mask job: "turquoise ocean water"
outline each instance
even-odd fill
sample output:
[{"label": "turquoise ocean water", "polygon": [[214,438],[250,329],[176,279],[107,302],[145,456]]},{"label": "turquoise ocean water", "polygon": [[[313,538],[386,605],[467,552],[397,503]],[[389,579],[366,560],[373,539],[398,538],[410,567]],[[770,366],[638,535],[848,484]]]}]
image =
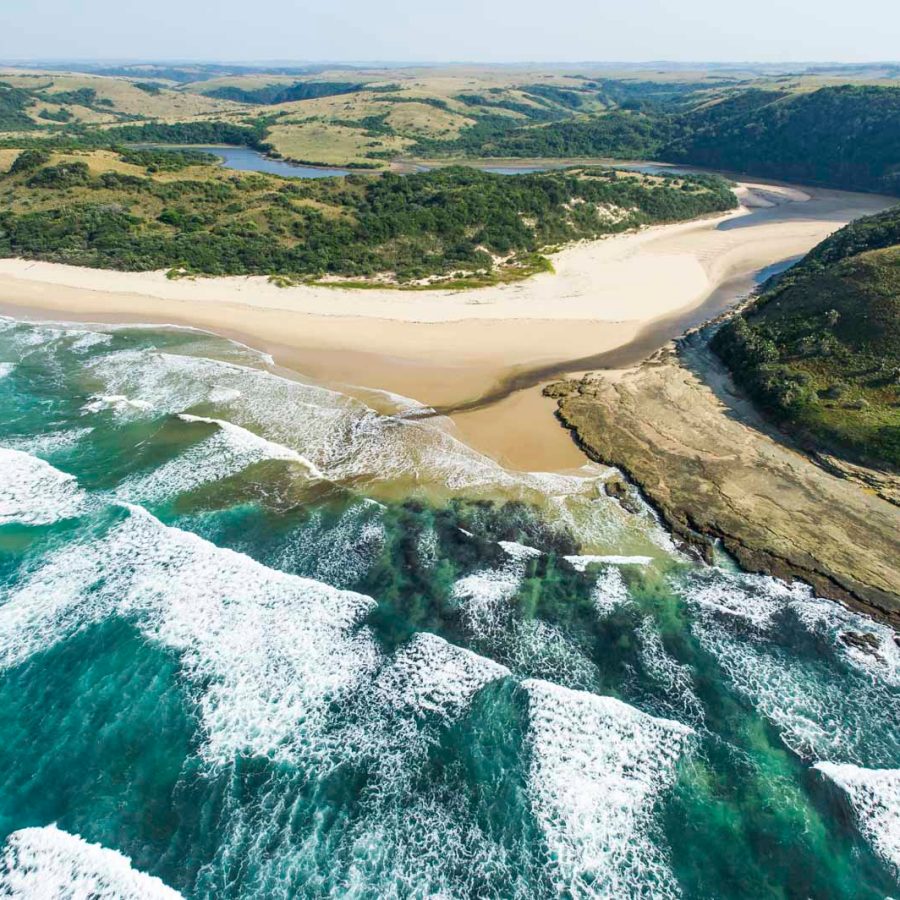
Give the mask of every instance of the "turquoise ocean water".
[{"label": "turquoise ocean water", "polygon": [[[601,490],[609,470],[596,465],[569,476],[509,472],[458,442],[442,420],[416,418],[417,403],[385,395],[376,412],[356,399],[277,372],[265,357],[236,344],[187,330],[30,324],[1,319],[0,344],[0,897],[419,898],[879,898],[900,896],[900,653],[895,634],[799,587],[739,572],[725,557],[713,568],[684,557],[648,509],[629,514]],[[872,652],[862,652],[840,638],[849,631],[874,634]]]}]

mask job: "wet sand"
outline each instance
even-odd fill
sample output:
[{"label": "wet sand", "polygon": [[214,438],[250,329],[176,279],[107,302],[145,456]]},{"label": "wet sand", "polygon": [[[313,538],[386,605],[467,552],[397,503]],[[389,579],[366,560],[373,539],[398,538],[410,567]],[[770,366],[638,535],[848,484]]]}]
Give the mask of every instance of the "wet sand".
[{"label": "wet sand", "polygon": [[766,185],[744,185],[738,190],[744,206],[736,213],[573,245],[552,257],[556,271],[521,282],[468,291],[339,290],[322,287],[277,288],[262,278],[215,278],[170,281],[163,273],[128,273],[18,260],[0,260],[0,311],[16,316],[111,323],[175,324],[195,327],[236,339],[271,354],[279,365],[351,392],[379,389],[410,397],[451,416],[463,441],[516,469],[566,471],[585,460],[551,415],[553,405],[540,396],[540,385],[570,372],[633,365],[687,328],[723,310],[753,286],[756,272],[802,254],[846,221],[891,205],[889,197]]}]

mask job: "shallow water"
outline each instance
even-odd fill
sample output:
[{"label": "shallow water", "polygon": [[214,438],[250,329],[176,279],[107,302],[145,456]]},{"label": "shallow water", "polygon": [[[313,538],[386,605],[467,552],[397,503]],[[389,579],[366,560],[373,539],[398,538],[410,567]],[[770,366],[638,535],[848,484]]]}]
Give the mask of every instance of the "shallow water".
[{"label": "shallow water", "polygon": [[240,171],[256,171],[291,178],[299,178],[303,179],[344,176],[350,174],[351,170],[339,167],[302,165],[272,158],[250,148],[222,145],[199,146],[201,145],[147,145],[155,147],[196,150],[212,154],[219,158],[223,167]]},{"label": "shallow water", "polygon": [[[738,572],[727,560],[708,568],[682,555],[648,509],[632,515],[604,495],[602,466],[569,475],[511,473],[453,439],[440,418],[423,418],[416,402],[385,397],[386,416],[340,393],[275,374],[265,357],[232,343],[183,329],[85,328],[26,324],[0,319],[0,780],[0,896],[36,897],[72,883],[99,897],[649,897],[767,897],[884,898],[900,891],[900,650],[892,633],[798,587]],[[840,640],[848,629],[875,634],[878,652],[865,655]]]}]

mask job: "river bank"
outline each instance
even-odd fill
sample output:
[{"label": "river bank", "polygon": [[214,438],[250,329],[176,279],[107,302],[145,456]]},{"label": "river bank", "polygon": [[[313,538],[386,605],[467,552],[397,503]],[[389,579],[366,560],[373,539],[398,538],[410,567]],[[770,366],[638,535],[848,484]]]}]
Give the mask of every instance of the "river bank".
[{"label": "river bank", "polygon": [[[652,228],[568,247],[553,256],[554,271],[522,282],[466,291],[403,292],[387,289],[351,290],[318,286],[277,287],[261,277],[169,280],[163,272],[131,273],[12,259],[0,260],[0,305],[9,314],[119,323],[177,324],[212,331],[270,353],[278,364],[323,382],[383,390],[410,397],[452,415],[466,441],[514,469],[567,470],[584,460],[547,413],[553,406],[540,397],[540,385],[566,371],[586,370],[610,352],[643,357],[693,323],[698,310],[709,313],[710,297],[725,307],[752,285],[755,272],[803,253],[845,222],[889,205],[888,197],[743,183],[738,189],[743,206],[726,216]],[[528,396],[507,400],[526,388]]]}]

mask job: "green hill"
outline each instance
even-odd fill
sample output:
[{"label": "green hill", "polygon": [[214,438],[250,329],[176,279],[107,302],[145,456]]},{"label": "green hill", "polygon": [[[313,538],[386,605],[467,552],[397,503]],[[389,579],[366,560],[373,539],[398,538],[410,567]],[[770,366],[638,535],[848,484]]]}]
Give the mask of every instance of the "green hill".
[{"label": "green hill", "polygon": [[600,156],[656,159],[842,188],[900,194],[900,87],[844,85],[803,92],[750,88],[715,92],[701,91],[678,99],[677,104],[658,104],[638,109],[622,109],[580,120],[517,128],[478,139],[477,131],[462,132],[457,140],[436,148],[433,143],[423,149],[501,157],[561,157]]},{"label": "green hill", "polygon": [[825,450],[858,462],[900,469],[900,206],[850,224],[818,245],[798,265],[767,287],[750,307],[724,324],[712,339],[711,346],[731,370],[735,378],[765,412],[811,448]]},{"label": "green hill", "polygon": [[729,100],[693,111],[676,124],[676,135],[662,151],[662,158],[735,171],[844,188],[900,194],[900,88],[845,85],[785,96],[777,92],[749,91]]}]

